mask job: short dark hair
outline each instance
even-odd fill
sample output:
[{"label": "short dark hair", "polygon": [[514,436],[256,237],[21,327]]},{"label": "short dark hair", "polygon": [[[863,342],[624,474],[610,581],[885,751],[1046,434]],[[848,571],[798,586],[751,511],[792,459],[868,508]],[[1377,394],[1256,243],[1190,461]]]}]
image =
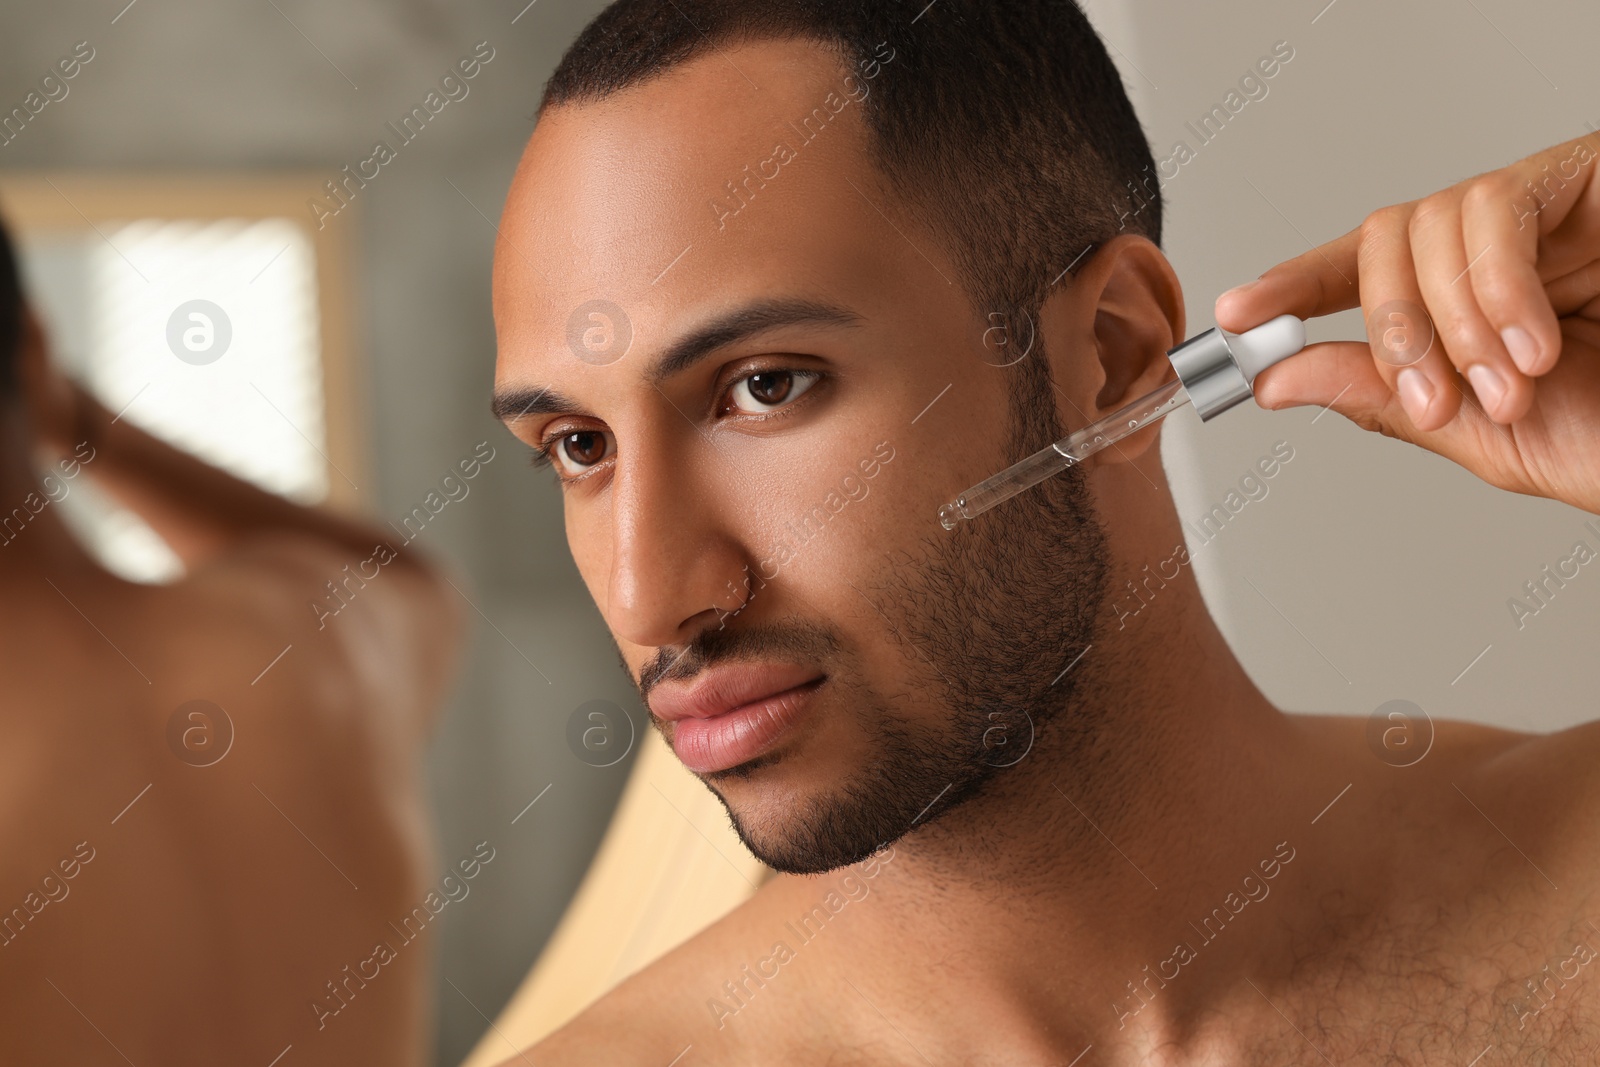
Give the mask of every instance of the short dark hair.
[{"label": "short dark hair", "polygon": [[596,101],[721,47],[768,39],[810,39],[837,50],[848,72],[869,71],[884,41],[893,52],[863,103],[872,161],[947,249],[979,314],[1037,310],[1050,288],[1092,248],[1127,229],[1160,243],[1161,205],[1153,157],[1118,72],[1094,29],[1073,0],[692,0],[616,0],[585,28],[548,81],[540,108]]},{"label": "short dark hair", "polygon": [[17,384],[16,365],[22,338],[22,326],[24,301],[16,256],[4,223],[0,219],[0,402],[15,394]]}]

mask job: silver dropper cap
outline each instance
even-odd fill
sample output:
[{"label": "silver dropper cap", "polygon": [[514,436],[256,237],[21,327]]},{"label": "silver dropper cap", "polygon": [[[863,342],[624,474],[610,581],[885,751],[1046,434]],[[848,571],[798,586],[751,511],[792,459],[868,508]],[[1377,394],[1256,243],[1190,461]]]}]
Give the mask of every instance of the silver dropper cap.
[{"label": "silver dropper cap", "polygon": [[1307,344],[1303,322],[1292,315],[1282,315],[1243,334],[1232,334],[1216,326],[1197,335],[1166,353],[1202,421],[1207,421],[1252,396],[1252,385],[1256,375],[1267,367],[1300,351]]}]

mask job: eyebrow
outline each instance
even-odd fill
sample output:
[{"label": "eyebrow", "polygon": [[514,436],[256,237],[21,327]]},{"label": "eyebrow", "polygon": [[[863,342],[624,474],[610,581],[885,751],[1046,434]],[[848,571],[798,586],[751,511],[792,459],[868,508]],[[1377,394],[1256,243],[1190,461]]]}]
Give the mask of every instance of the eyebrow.
[{"label": "eyebrow", "polygon": [[[794,325],[827,325],[853,328],[863,324],[862,316],[842,306],[806,299],[776,299],[753,302],[719,316],[674,343],[645,371],[645,381],[658,385],[720,349],[767,331]],[[577,414],[582,410],[575,401],[549,388],[522,387],[496,392],[491,405],[492,414],[503,422],[541,414]]]}]

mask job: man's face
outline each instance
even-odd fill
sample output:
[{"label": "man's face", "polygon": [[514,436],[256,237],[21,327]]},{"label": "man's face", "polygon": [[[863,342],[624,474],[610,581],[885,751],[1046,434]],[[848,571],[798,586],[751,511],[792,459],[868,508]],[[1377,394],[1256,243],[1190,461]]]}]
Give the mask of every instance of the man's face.
[{"label": "man's face", "polygon": [[1062,477],[987,521],[947,534],[936,521],[940,504],[1056,434],[1049,385],[1030,390],[1031,418],[1015,417],[1020,370],[995,367],[1015,357],[981,341],[994,322],[968,301],[946,253],[896,201],[868,160],[860,98],[874,86],[815,44],[767,42],[714,53],[603,101],[553,109],[539,121],[506,204],[495,270],[499,405],[513,433],[550,454],[563,485],[568,543],[663,736],[721,798],[751,851],[777,869],[814,872],[854,861],[958,804],[1028,744],[1030,723],[1066,700],[1051,680],[1087,641],[1103,584],[1104,554],[1079,481]]}]

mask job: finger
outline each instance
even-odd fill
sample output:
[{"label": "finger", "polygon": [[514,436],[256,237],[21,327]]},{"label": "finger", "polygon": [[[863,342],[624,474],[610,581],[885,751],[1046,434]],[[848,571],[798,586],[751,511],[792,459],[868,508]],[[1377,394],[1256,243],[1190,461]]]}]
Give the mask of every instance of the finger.
[{"label": "finger", "polygon": [[1242,332],[1281,314],[1291,314],[1307,319],[1355,307],[1359,301],[1357,256],[1360,234],[1359,228],[1272,268],[1255,281],[1229,290],[1218,298],[1214,311],[1218,325],[1231,332]]},{"label": "finger", "polygon": [[1540,376],[1554,366],[1562,347],[1559,326],[1538,270],[1540,235],[1539,219],[1527,204],[1532,198],[1513,167],[1475,180],[1468,187],[1461,201],[1462,229],[1466,250],[1474,257],[1467,279],[1484,318],[1498,336],[1512,363],[1523,375]]},{"label": "finger", "polygon": [[[1521,200],[1514,210],[1520,222],[1525,222],[1541,236],[1548,236],[1558,230],[1573,228],[1573,223],[1588,224],[1592,233],[1596,189],[1600,182],[1593,164],[1600,153],[1600,133],[1591,133],[1575,140],[1548,148],[1504,168]],[[1558,274],[1570,270],[1572,265],[1557,266]]]},{"label": "finger", "polygon": [[1546,283],[1545,291],[1556,315],[1564,317],[1580,312],[1600,295],[1600,260]]},{"label": "finger", "polygon": [[1471,260],[1463,235],[1461,194],[1446,193],[1420,202],[1409,227],[1417,280],[1446,357],[1466,378],[1485,413],[1494,421],[1505,425],[1525,415],[1533,402],[1533,385],[1516,366],[1499,335],[1481,310],[1468,275],[1487,253],[1485,249],[1473,249]]},{"label": "finger", "polygon": [[1547,210],[1540,215],[1541,231],[1537,269],[1541,278],[1546,280],[1565,275],[1594,261],[1600,245],[1600,165],[1592,155],[1581,173],[1589,180],[1582,194],[1558,225],[1548,231],[1543,229],[1543,221],[1553,213]]},{"label": "finger", "polygon": [[1369,346],[1363,342],[1319,342],[1260,373],[1252,385],[1257,404],[1271,410],[1298,406],[1315,405],[1335,411],[1365,428],[1394,434],[1396,423],[1405,421],[1404,411],[1398,411],[1394,391],[1378,372]]},{"label": "finger", "polygon": [[1414,206],[1404,204],[1376,211],[1363,224],[1358,263],[1366,328],[1376,371],[1396,394],[1412,424],[1420,431],[1435,431],[1456,415],[1462,394],[1455,374],[1434,334],[1434,326],[1425,308],[1411,242],[1410,223]]}]

